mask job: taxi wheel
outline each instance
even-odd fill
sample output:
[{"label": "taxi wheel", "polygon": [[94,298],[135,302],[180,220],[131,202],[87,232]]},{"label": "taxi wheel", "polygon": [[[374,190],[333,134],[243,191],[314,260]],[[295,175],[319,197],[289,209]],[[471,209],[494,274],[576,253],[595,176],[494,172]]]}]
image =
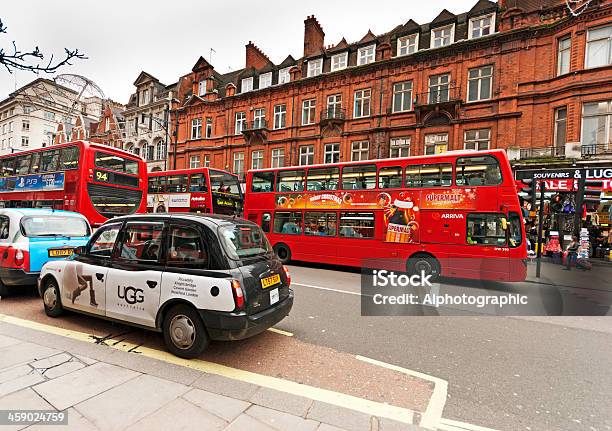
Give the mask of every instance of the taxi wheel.
[{"label": "taxi wheel", "polygon": [[61,302],[59,290],[57,283],[54,278],[50,278],[45,281],[44,287],[42,295],[45,311],[46,314],[51,317],[57,317],[63,313],[63,308]]},{"label": "taxi wheel", "polygon": [[291,252],[288,246],[284,244],[278,244],[273,247],[275,248],[274,249],[275,253],[279,259],[283,264],[287,264],[291,259]]},{"label": "taxi wheel", "polygon": [[190,359],[199,356],[209,344],[209,338],[205,327],[200,317],[194,308],[185,304],[179,304],[170,309],[164,318],[162,330],[165,344],[169,351],[175,355],[184,358]]}]

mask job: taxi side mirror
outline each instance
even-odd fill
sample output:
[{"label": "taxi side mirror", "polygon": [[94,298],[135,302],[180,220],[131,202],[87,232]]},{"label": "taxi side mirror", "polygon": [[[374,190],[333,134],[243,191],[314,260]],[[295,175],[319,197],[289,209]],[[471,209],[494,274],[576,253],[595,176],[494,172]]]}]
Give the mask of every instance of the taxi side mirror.
[{"label": "taxi side mirror", "polygon": [[501,218],[501,225],[503,230],[506,231],[508,230],[508,226],[507,219],[505,218]]},{"label": "taxi side mirror", "polygon": [[76,256],[81,256],[85,254],[85,247],[83,246],[77,246],[79,247],[75,247],[73,253]]}]

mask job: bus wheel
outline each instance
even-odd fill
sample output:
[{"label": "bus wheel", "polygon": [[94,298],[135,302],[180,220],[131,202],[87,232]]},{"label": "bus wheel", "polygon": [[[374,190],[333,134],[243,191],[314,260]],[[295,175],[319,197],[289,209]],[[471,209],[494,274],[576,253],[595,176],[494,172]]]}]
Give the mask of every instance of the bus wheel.
[{"label": "bus wheel", "polygon": [[412,256],[408,259],[407,266],[407,272],[410,274],[416,274],[420,275],[422,273],[425,275],[431,275],[430,281],[437,281],[440,275],[440,265],[437,259],[432,256],[428,254],[421,254],[419,253]]},{"label": "bus wheel", "polygon": [[53,317],[57,317],[63,313],[63,308],[61,302],[59,289],[57,283],[54,278],[50,277],[44,282],[44,286],[42,294],[45,312],[48,316]]},{"label": "bus wheel", "polygon": [[209,338],[205,327],[200,317],[194,308],[185,304],[179,304],[170,309],[164,318],[162,329],[165,344],[169,351],[175,355],[184,358],[190,359],[198,357],[206,348],[209,343]]},{"label": "bus wheel", "polygon": [[291,252],[288,246],[284,244],[278,244],[274,246],[274,250],[277,256],[281,261],[284,264],[288,263],[291,259]]}]

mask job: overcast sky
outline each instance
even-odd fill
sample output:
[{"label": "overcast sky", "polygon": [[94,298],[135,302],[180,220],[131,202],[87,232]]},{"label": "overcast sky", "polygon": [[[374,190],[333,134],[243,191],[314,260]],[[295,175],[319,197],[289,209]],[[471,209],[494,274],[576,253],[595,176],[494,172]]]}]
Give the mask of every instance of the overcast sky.
[{"label": "overcast sky", "polygon": [[[381,34],[412,18],[419,23],[430,22],[445,8],[456,14],[468,11],[477,0],[313,0],[296,2],[289,0],[241,0],[209,2],[205,1],[111,0],[94,1],[84,0],[1,0],[0,16],[9,33],[0,35],[0,46],[9,50],[14,39],[22,51],[38,45],[44,53],[61,55],[64,47],[77,48],[88,56],[89,60],[79,61],[59,72],[84,75],[98,84],[107,97],[126,104],[137,76],[143,69],[168,85],[190,71],[200,55],[209,60],[213,47],[212,64],[220,74],[244,67],[246,43],[251,40],[278,65],[290,53],[297,59],[301,57],[303,49],[303,21],[309,15],[315,15],[325,31],[325,44],[336,44],[343,36],[350,42],[357,41],[370,29],[376,34]],[[34,75],[22,72],[11,75],[0,69],[0,101],[16,88],[34,79]]]}]

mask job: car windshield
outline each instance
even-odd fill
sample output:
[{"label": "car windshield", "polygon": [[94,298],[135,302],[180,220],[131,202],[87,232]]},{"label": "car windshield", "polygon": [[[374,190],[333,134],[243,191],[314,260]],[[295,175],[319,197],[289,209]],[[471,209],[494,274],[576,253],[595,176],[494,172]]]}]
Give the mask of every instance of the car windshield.
[{"label": "car windshield", "polygon": [[272,251],[270,244],[261,230],[258,226],[237,224],[230,224],[219,227],[219,234],[223,247],[230,258],[236,260],[243,258],[251,257],[267,253]]},{"label": "car windshield", "polygon": [[85,220],[79,217],[63,215],[41,215],[37,216],[24,217],[21,222],[22,229],[25,236],[30,237],[64,236],[69,237],[82,237],[89,236],[90,232],[90,228]]}]

